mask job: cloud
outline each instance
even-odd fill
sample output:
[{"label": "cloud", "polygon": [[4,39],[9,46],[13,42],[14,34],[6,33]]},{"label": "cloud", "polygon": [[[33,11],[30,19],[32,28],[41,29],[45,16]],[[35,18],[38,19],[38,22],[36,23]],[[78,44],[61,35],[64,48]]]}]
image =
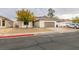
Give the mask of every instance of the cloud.
[{"label": "cloud", "polygon": [[[56,12],[55,11],[55,15],[59,17],[60,18],[70,18],[74,17],[79,16],[79,8],[53,8]],[[0,16],[4,16],[9,18],[10,19],[15,19],[16,15],[16,11],[21,8],[0,8]],[[27,8],[30,10],[33,12],[35,12],[33,13],[37,16],[42,16],[47,15],[48,11],[48,8]]]},{"label": "cloud", "polygon": [[[16,11],[21,8],[0,8],[0,16],[4,16],[9,18],[10,19],[15,19],[16,15]],[[42,16],[47,14],[47,8],[27,8],[30,10],[34,13],[35,16]]]},{"label": "cloud", "polygon": [[79,17],[79,14],[65,14],[61,15],[58,15],[59,18],[64,19],[70,19],[77,16]]},{"label": "cloud", "polygon": [[54,9],[56,12],[56,14],[62,14],[60,15],[65,14],[78,14],[79,12],[79,8],[54,8]]}]

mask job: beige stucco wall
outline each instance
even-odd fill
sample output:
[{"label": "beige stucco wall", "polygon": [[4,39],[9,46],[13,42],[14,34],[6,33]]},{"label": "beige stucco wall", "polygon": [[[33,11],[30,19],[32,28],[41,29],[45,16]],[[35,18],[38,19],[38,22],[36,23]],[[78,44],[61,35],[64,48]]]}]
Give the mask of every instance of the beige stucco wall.
[{"label": "beige stucco wall", "polygon": [[19,28],[22,28],[23,24],[24,23],[20,21],[17,22],[19,26]]},{"label": "beige stucco wall", "polygon": [[[16,24],[17,25],[20,27],[18,28],[26,28],[26,24],[25,26],[23,21],[17,21],[15,22],[14,23],[14,28]],[[29,23],[28,27],[31,28],[32,26],[32,22],[29,22]]]},{"label": "beige stucco wall", "polygon": [[39,26],[40,28],[44,28],[44,21],[39,21]]},{"label": "beige stucco wall", "polygon": [[5,26],[2,26],[2,19],[0,19],[0,28],[7,28],[11,26],[10,22],[11,24],[11,22],[7,20],[5,20]]},{"label": "beige stucco wall", "polygon": [[11,25],[10,26],[9,21],[5,20],[5,26],[3,27],[10,27]]},{"label": "beige stucco wall", "polygon": [[2,28],[2,19],[0,19],[0,28]]},{"label": "beige stucco wall", "polygon": [[35,27],[38,27],[36,28],[40,27],[39,24],[40,26],[40,22],[38,21],[35,22]]},{"label": "beige stucco wall", "polygon": [[32,28],[32,22],[29,22],[29,23],[28,27],[31,28]]}]

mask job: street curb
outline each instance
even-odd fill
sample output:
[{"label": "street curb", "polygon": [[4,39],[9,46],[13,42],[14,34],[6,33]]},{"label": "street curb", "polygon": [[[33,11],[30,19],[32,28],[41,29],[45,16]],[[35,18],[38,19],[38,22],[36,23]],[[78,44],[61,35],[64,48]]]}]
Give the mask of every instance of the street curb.
[{"label": "street curb", "polygon": [[35,35],[33,34],[17,34],[15,35],[10,35],[0,36],[0,38],[6,39],[7,38],[12,38],[23,37],[29,37]]},{"label": "street curb", "polygon": [[6,39],[10,38],[14,38],[25,37],[35,36],[38,35],[52,33],[50,32],[38,32],[34,33],[29,33],[25,34],[27,33],[14,34],[4,34],[0,36],[0,39],[4,38],[2,39],[4,39],[8,38]]}]

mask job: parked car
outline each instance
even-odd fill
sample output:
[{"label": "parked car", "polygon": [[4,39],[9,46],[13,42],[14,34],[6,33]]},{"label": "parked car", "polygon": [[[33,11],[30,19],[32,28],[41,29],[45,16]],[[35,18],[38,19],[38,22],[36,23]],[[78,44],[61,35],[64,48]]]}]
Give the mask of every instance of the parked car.
[{"label": "parked car", "polygon": [[77,23],[69,23],[68,22],[67,27],[72,28],[74,28],[79,29],[79,24]]},{"label": "parked car", "polygon": [[75,28],[76,26],[76,24],[72,23],[68,23],[66,26],[69,28]]},{"label": "parked car", "polygon": [[79,29],[79,24],[76,24],[76,29]]}]

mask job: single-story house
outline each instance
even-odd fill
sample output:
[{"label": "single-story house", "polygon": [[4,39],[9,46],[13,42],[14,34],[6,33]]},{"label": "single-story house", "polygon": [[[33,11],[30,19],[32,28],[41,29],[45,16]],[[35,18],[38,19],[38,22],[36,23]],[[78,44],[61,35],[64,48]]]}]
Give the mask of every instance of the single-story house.
[{"label": "single-story house", "polygon": [[[56,27],[56,21],[54,21],[54,20],[47,17],[36,17],[36,21],[35,19],[34,23],[30,22],[29,21],[28,28],[36,27],[37,28],[48,28],[52,27],[50,28]],[[25,22],[23,21],[15,21],[14,23],[14,27],[18,26],[20,28],[25,28],[26,26]]]},{"label": "single-story house", "polygon": [[1,16],[0,17],[0,28],[8,28],[13,26],[13,21],[8,19],[8,18]]}]

